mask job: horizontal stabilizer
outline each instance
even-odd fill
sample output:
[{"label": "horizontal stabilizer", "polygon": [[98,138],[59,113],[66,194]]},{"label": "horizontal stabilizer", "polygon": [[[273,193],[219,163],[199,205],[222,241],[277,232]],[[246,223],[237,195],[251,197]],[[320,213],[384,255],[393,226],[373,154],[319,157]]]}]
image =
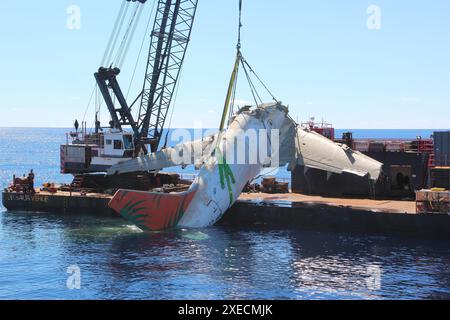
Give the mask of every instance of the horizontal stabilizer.
[{"label": "horizontal stabilizer", "polygon": [[296,164],[340,174],[346,172],[360,176],[364,176],[368,175],[371,180],[378,180],[381,170],[383,164],[359,152],[351,150],[347,145],[335,143],[327,138],[307,128],[297,128],[296,147],[297,157]]}]

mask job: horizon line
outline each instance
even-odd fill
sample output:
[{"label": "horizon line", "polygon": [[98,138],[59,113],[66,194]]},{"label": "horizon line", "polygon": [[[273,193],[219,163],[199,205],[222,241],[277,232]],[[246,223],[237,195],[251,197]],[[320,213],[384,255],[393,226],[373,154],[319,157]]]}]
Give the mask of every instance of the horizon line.
[{"label": "horizon line", "polygon": [[[450,130],[450,126],[449,128],[333,128],[336,130],[437,130],[442,131],[440,130],[448,131]],[[42,126],[44,127],[32,126],[23,126],[25,127],[17,126],[0,126],[0,128],[9,129],[66,129],[70,130],[74,128],[64,127],[58,127],[54,126],[50,127]],[[186,127],[176,127],[172,128],[168,128],[169,129],[169,130],[176,129],[198,129],[200,128]],[[209,129],[218,130],[218,128],[210,127],[211,128],[206,127],[200,129]],[[87,128],[88,130],[92,130],[96,128]],[[163,129],[166,130],[167,128],[165,128]]]}]

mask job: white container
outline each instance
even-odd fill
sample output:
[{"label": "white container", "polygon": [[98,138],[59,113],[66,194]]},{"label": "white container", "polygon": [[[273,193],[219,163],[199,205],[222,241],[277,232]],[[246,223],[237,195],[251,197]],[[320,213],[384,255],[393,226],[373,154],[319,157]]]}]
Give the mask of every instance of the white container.
[{"label": "white container", "polygon": [[362,152],[368,152],[369,150],[370,142],[368,141],[354,141],[354,150]]},{"label": "white container", "polygon": [[404,143],[402,142],[387,142],[386,145],[386,151],[389,152],[400,152],[404,151],[405,147]]}]

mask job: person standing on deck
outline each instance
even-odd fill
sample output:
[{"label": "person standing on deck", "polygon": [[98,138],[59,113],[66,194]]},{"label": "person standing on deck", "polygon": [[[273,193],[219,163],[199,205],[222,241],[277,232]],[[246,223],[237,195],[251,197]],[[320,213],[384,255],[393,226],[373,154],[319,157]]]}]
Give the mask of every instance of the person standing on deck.
[{"label": "person standing on deck", "polygon": [[28,183],[30,192],[33,194],[35,193],[34,184],[34,180],[35,176],[33,170],[34,169],[31,169],[29,174],[28,175]]}]

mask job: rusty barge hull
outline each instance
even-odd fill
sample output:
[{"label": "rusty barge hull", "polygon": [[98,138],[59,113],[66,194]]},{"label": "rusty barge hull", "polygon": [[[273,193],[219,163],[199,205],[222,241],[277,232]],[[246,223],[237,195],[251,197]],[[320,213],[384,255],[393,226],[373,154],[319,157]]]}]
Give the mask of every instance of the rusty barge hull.
[{"label": "rusty barge hull", "polygon": [[270,204],[257,204],[249,202],[239,201],[221,221],[221,225],[245,227],[256,226],[268,228],[293,228],[301,230],[334,232],[366,235],[385,236],[395,236],[445,240],[450,241],[450,216],[443,215],[406,214],[378,211],[371,211],[367,209],[342,206],[332,206],[321,203],[297,203],[293,205],[281,206]]},{"label": "rusty barge hull", "polygon": [[71,193],[67,192],[59,192],[55,194],[44,192],[38,192],[34,194],[27,194],[16,192],[12,192],[4,191],[2,195],[3,206],[10,211],[23,211],[51,213],[66,214],[73,214],[82,215],[80,214],[95,215],[109,217],[118,215],[107,206],[112,197],[105,194],[95,194],[83,195],[78,192]]},{"label": "rusty barge hull", "polygon": [[[294,194],[279,195],[257,194],[243,194],[236,204],[232,207],[218,224],[229,227],[288,228],[373,235],[387,235],[450,240],[450,215],[429,214],[415,214],[415,202],[409,201],[386,201],[355,199],[327,198]],[[4,191],[3,196],[3,204],[9,211],[22,211],[47,212],[71,215],[89,214],[107,217],[120,217],[109,208],[107,204],[113,196],[102,194],[94,194],[82,195],[78,193],[59,192],[55,194],[40,192],[33,195]]]}]

